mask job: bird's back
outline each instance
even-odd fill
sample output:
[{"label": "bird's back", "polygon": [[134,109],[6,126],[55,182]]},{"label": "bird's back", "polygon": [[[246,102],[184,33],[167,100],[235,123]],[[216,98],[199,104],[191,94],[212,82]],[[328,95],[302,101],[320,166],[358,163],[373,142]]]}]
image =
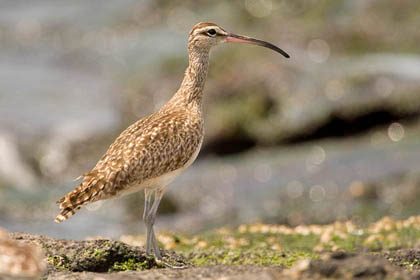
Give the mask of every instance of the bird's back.
[{"label": "bird's back", "polygon": [[82,175],[84,177],[82,183],[71,192],[56,201],[62,210],[56,219],[57,223],[63,221],[72,215],[84,205],[98,200],[111,198],[136,190],[140,190],[146,184],[161,176],[183,168],[191,162],[197,154],[203,138],[203,126],[200,109],[193,108],[192,110],[182,107],[163,109],[149,116],[138,121],[127,128],[113,143],[91,171]]}]

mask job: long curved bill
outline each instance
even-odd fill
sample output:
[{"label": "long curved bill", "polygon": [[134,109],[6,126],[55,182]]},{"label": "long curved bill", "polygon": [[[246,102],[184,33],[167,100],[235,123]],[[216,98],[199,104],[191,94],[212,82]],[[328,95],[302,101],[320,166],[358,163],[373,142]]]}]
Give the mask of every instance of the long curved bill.
[{"label": "long curved bill", "polygon": [[290,58],[289,54],[288,54],[284,51],[276,46],[270,43],[260,40],[245,36],[228,33],[226,40],[227,42],[238,43],[244,43],[262,46],[268,48],[277,52],[281,54],[286,58]]}]

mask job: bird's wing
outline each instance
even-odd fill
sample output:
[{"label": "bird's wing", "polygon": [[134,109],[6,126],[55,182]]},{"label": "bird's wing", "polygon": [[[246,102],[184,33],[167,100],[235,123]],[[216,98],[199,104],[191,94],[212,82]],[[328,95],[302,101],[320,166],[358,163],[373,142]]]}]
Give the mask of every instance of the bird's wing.
[{"label": "bird's wing", "polygon": [[57,200],[62,210],[56,221],[61,223],[84,205],[101,199],[105,199],[116,196],[119,192],[131,186],[140,184],[146,180],[157,177],[163,174],[183,167],[192,156],[200,144],[202,130],[201,123],[191,121],[185,114],[167,114],[157,117],[152,115],[135,123],[122,132],[91,171],[82,175],[84,178],[81,184],[68,194]]}]

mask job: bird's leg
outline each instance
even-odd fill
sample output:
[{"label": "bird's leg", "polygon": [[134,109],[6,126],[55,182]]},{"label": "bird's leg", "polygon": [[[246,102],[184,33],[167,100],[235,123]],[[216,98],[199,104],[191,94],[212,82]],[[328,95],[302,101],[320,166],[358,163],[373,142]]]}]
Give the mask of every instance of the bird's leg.
[{"label": "bird's leg", "polygon": [[151,199],[153,192],[154,191],[147,188],[144,190],[145,196],[145,200],[143,216],[143,220],[146,226],[146,253],[147,255],[151,255],[152,254],[150,245],[149,238],[150,234],[152,233],[150,229],[151,227],[148,222],[147,219],[148,215],[150,211],[151,203]]},{"label": "bird's leg", "polygon": [[153,228],[153,223],[149,223],[147,219],[148,216],[151,209],[151,199],[153,192],[153,190],[147,189],[145,189],[145,203],[144,208],[143,219],[146,225],[146,254],[148,255],[152,255],[152,251],[151,244],[154,248],[155,246],[156,241]]},{"label": "bird's leg", "polygon": [[150,251],[150,245],[152,245],[157,260],[161,260],[162,258],[160,252],[154,232],[153,227],[155,220],[156,215],[159,205],[164,193],[164,189],[157,189],[155,192],[155,196],[154,201],[152,206],[148,212],[145,217],[145,221],[147,229],[146,254],[147,252],[148,254],[148,247]]},{"label": "bird's leg", "polygon": [[[156,238],[154,232],[153,226],[155,218],[160,201],[163,196],[164,190],[157,190],[155,194],[155,200],[151,208],[151,198],[154,190],[145,189],[145,204],[144,208],[143,219],[145,222],[147,228],[146,233],[147,231],[146,240],[146,254],[151,255],[151,249],[150,245],[152,245],[156,256],[156,259],[160,261],[162,259]],[[166,267],[176,269],[183,269],[187,266],[175,266],[167,263],[163,263]]]}]

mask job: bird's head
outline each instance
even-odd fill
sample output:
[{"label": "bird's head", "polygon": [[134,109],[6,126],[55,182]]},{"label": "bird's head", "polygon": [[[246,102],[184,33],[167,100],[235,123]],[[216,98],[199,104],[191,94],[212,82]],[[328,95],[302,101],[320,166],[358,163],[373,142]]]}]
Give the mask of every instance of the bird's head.
[{"label": "bird's head", "polygon": [[190,49],[198,50],[202,52],[209,52],[212,47],[225,42],[234,43],[243,43],[257,45],[265,47],[273,50],[281,54],[287,58],[289,58],[289,56],[286,52],[274,45],[270,43],[260,40],[245,36],[239,35],[234,34],[226,31],[222,28],[216,24],[212,23],[197,23],[190,32],[188,44]]}]

